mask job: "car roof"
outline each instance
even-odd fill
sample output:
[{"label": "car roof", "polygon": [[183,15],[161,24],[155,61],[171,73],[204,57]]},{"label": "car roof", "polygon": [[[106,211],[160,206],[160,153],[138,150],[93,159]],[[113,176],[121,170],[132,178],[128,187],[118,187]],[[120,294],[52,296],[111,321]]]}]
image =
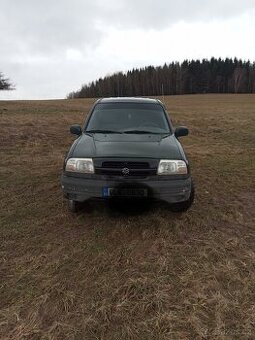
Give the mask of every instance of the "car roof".
[{"label": "car roof", "polygon": [[133,97],[111,97],[107,98],[103,98],[98,100],[97,103],[127,103],[148,103],[161,104],[162,106],[162,102],[160,100],[152,98]]}]

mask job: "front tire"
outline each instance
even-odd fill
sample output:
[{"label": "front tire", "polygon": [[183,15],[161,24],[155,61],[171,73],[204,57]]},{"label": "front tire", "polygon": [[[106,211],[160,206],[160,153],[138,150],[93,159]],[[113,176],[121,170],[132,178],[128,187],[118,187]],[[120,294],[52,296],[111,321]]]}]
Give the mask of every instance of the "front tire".
[{"label": "front tire", "polygon": [[68,203],[68,207],[71,212],[74,213],[78,212],[80,208],[79,202],[78,202],[74,200],[70,200],[69,198]]},{"label": "front tire", "polygon": [[172,204],[171,204],[170,208],[172,212],[181,213],[181,212],[185,212],[190,208],[193,203],[195,195],[195,190],[193,182],[192,181],[191,187],[191,191],[189,199],[185,201]]}]

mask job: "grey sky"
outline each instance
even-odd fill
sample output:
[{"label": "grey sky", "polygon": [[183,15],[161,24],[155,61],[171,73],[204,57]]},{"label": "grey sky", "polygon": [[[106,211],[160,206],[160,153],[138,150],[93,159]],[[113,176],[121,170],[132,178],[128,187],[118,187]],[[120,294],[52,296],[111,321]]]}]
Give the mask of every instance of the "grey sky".
[{"label": "grey sky", "polygon": [[61,98],[71,91],[79,88],[82,84],[115,71],[153,64],[159,64],[185,58],[198,58],[214,56],[235,56],[255,60],[255,44],[252,38],[255,33],[255,0],[249,0],[193,0],[158,0],[104,0],[87,1],[83,0],[50,0],[0,0],[0,70],[16,84],[17,90],[10,92],[0,91],[0,99],[11,98],[23,99],[36,98]]}]

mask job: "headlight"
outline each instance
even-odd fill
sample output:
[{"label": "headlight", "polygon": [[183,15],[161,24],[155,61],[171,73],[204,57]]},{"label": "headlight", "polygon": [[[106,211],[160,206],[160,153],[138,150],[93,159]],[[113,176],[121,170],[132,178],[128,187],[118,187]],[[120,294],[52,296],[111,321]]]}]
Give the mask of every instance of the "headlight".
[{"label": "headlight", "polygon": [[187,166],[185,162],[181,160],[160,160],[157,171],[158,175],[170,175],[187,174],[188,172]]},{"label": "headlight", "polygon": [[65,171],[71,172],[86,173],[94,173],[94,169],[93,160],[90,158],[69,158],[66,164]]}]

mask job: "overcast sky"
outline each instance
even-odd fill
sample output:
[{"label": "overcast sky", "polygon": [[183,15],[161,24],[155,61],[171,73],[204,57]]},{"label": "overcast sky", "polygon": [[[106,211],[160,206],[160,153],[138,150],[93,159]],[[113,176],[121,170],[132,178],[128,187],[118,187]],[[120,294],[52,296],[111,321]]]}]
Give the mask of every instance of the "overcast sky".
[{"label": "overcast sky", "polygon": [[112,0],[0,0],[0,71],[10,78],[16,86],[16,91],[0,91],[0,99],[31,99],[64,98],[69,92],[79,89],[83,84],[117,71],[126,71],[132,68],[150,65],[161,65],[166,62],[181,61],[187,58],[236,57],[255,61],[255,0]]}]

